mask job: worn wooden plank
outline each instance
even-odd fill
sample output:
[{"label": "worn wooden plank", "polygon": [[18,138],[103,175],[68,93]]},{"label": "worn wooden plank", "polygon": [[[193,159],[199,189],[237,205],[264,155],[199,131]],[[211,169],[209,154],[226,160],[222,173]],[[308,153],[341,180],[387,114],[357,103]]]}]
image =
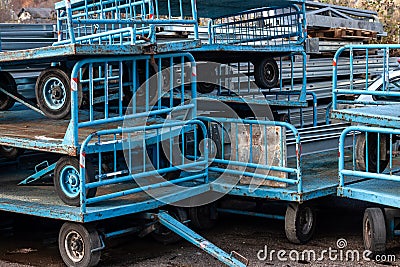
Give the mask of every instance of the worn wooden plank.
[{"label": "worn wooden plank", "polygon": [[[287,153],[285,137],[286,135],[285,129],[281,127],[257,125],[249,126],[251,125],[235,124],[231,128],[232,146],[232,156],[233,160],[246,163],[253,163],[271,166],[281,166],[286,167],[287,165],[286,157]],[[287,187],[286,183],[273,181],[245,176],[241,176],[240,183],[244,184],[259,185],[275,187]],[[237,170],[244,170],[247,172],[251,172],[268,176],[272,176],[280,178],[286,178],[288,177],[287,173],[262,169],[247,168],[239,167],[232,167]]]}]

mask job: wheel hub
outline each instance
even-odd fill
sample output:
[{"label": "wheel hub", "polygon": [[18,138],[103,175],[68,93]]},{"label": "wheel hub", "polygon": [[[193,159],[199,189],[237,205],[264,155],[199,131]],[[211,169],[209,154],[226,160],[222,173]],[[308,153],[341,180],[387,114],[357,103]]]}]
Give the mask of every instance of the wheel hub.
[{"label": "wheel hub", "polygon": [[301,212],[300,217],[300,221],[301,229],[304,234],[308,234],[311,230],[313,226],[313,217],[311,209],[307,207]]},{"label": "wheel hub", "polygon": [[67,166],[61,171],[60,176],[60,185],[65,195],[71,198],[76,197],[80,192],[80,176],[78,170],[77,170],[72,166]]},{"label": "wheel hub", "polygon": [[63,96],[63,92],[61,87],[60,86],[56,86],[52,88],[52,98],[56,100],[61,100]]},{"label": "wheel hub", "polygon": [[67,183],[73,187],[76,187],[78,185],[78,181],[79,179],[76,175],[75,173],[71,173],[68,175],[68,179]]},{"label": "wheel hub", "polygon": [[85,254],[84,248],[85,248],[84,242],[82,237],[79,233],[75,231],[72,231],[66,236],[64,246],[65,244],[65,249],[69,258],[74,262],[78,262],[82,260],[84,258]]},{"label": "wheel hub", "polygon": [[268,63],[264,68],[264,75],[267,80],[272,80],[273,78],[273,72],[272,68]]},{"label": "wheel hub", "polygon": [[63,83],[59,78],[55,77],[50,77],[46,82],[43,87],[43,94],[46,105],[51,109],[56,110],[61,108],[64,104],[66,100],[67,89]]}]

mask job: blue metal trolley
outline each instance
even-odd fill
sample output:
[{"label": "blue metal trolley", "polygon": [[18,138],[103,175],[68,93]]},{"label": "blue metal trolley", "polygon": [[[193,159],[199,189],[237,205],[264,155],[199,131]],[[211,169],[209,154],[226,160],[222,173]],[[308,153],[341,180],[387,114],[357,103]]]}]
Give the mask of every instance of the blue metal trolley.
[{"label": "blue metal trolley", "polygon": [[[36,172],[28,177],[26,171],[11,175],[13,179],[5,179],[0,195],[0,210],[68,221],[60,229],[59,244],[61,256],[68,266],[95,266],[99,261],[105,238],[130,232],[137,232],[143,235],[150,233],[158,240],[169,242],[176,240],[176,233],[231,266],[244,266],[235,253],[229,255],[196,234],[184,225],[187,220],[185,210],[178,208],[172,210],[166,205],[188,199],[210,191],[208,175],[207,144],[202,147],[204,154],[182,147],[179,154],[175,152],[191,132],[202,132],[206,137],[206,128],[202,122],[194,118],[196,111],[196,75],[190,75],[192,83],[188,88],[181,82],[169,87],[175,81],[182,81],[170,73],[171,82],[166,88],[162,76],[155,76],[155,84],[151,78],[151,64],[165,62],[172,66],[178,63],[195,73],[195,63],[191,54],[173,54],[101,57],[78,60],[72,70],[70,80],[70,119],[57,120],[45,118],[42,114],[20,106],[2,112],[0,142],[3,146],[55,153],[55,158],[37,166]],[[139,225],[111,233],[99,232],[92,222],[133,214]],[[49,175],[53,179],[54,189],[30,184]],[[174,112],[183,112],[185,116],[167,120],[168,115]],[[184,90],[191,91],[192,101],[186,102]],[[131,95],[130,104],[123,104],[125,95]],[[171,91],[182,90],[181,98],[177,98]],[[157,211],[163,209],[170,209],[170,214]],[[160,96],[169,93],[169,98]],[[86,100],[86,109],[81,108]],[[185,79],[182,72],[179,77]],[[190,162],[185,159],[190,156]]]},{"label": "blue metal trolley", "polygon": [[[199,80],[198,91],[208,97],[224,101],[240,101],[240,96],[250,103],[267,104],[277,107],[290,106],[307,107],[306,86],[306,57],[304,47],[306,36],[306,21],[304,1],[283,1],[279,3],[269,1],[266,5],[256,8],[226,15],[212,17],[208,25],[208,41],[200,47],[191,50],[201,68],[201,61],[209,61],[236,66],[239,71],[246,74],[249,80],[242,78],[235,89],[233,85],[221,84],[221,77],[225,78],[226,74],[218,70],[204,70],[204,75],[206,79],[202,77],[202,72],[199,72]],[[293,69],[295,58],[303,64],[302,86],[295,86]],[[283,61],[289,61],[291,68],[291,77],[283,77]],[[226,88],[234,91],[238,96],[232,96],[226,97]],[[210,86],[206,81],[211,76],[217,86]],[[231,73],[232,77],[239,74]]]},{"label": "blue metal trolley", "polygon": [[[337,194],[342,197],[360,200],[380,205],[365,210],[363,222],[363,235],[365,248],[374,253],[383,253],[386,248],[386,242],[399,234],[399,187],[398,170],[399,162],[397,158],[398,147],[400,106],[398,100],[400,96],[398,83],[399,77],[399,71],[389,69],[389,61],[400,47],[399,45],[366,45],[362,46],[347,46],[338,50],[334,58],[333,73],[333,108],[331,118],[352,122],[353,125],[344,130],[341,136],[339,147],[339,174],[340,182]],[[338,89],[336,85],[337,75],[337,69],[343,67],[340,56],[345,53],[350,53],[351,58],[358,56],[365,60],[364,83],[357,87],[351,83],[349,88]],[[368,58],[371,54],[381,55],[380,72],[371,80],[372,73],[368,72],[371,63]],[[343,141],[346,136],[352,136],[353,144],[349,152],[344,149]],[[351,62],[345,67],[350,69],[349,76],[350,81],[354,80],[356,75]],[[361,179],[357,182],[346,183],[353,178]],[[348,157],[351,161],[345,161]]]}]

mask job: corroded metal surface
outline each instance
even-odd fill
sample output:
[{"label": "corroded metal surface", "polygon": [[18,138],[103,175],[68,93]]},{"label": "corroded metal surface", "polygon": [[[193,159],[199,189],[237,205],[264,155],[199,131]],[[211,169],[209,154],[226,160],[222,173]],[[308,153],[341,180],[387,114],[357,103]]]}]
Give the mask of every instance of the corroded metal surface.
[{"label": "corroded metal surface", "polygon": [[[112,200],[98,203],[96,205],[88,206],[86,214],[81,213],[80,208],[68,206],[61,201],[56,193],[52,184],[41,184],[25,186],[19,186],[16,184],[33,171],[21,170],[17,170],[12,167],[0,174],[0,210],[63,220],[82,222],[92,221],[150,210],[165,205],[164,201],[169,203],[196,195],[209,190],[209,186],[205,186],[193,188],[187,188],[187,190],[183,190],[177,199],[175,188],[165,187],[154,189],[154,194],[164,195],[160,200],[152,199],[147,193],[143,192],[126,196]],[[138,187],[133,181],[127,183],[99,188],[97,194],[102,195],[124,189]]]},{"label": "corroded metal surface", "polygon": [[[69,124],[69,120],[51,120],[31,110],[18,110],[13,111],[8,111],[0,112],[0,144],[24,148],[32,150],[52,152],[62,154],[67,154],[73,156],[77,155],[77,147],[63,144],[65,134]],[[94,131],[106,129],[109,125],[103,125],[101,126],[97,126],[82,128],[79,132],[79,140],[81,142]],[[115,123],[110,126],[118,127],[118,123]],[[83,112],[81,118],[85,117]]]},{"label": "corroded metal surface", "polygon": [[[274,200],[278,200],[302,202],[308,200],[315,199],[321,197],[335,194],[338,183],[337,156],[337,151],[320,154],[315,154],[303,157],[303,174],[302,178],[303,182],[303,191],[300,195],[297,190],[297,185],[289,185],[285,188],[279,188],[267,186],[260,186],[256,188],[251,188],[247,185],[236,184],[230,192],[231,195],[246,196]],[[231,183],[236,183],[237,178],[228,175],[224,175],[215,182],[210,183],[213,190],[221,192],[226,192],[226,189],[231,187]],[[218,177],[214,172],[210,179],[214,179]],[[290,165],[291,160],[289,160]]]},{"label": "corroded metal surface", "polygon": [[9,65],[33,63],[40,63],[56,61],[76,60],[76,59],[94,56],[139,55],[160,52],[167,52],[180,51],[186,49],[192,49],[200,46],[200,41],[188,41],[182,40],[173,44],[168,40],[161,40],[156,44],[121,45],[85,45],[73,44],[58,46],[51,46],[24,50],[8,51],[0,54],[0,65]]}]

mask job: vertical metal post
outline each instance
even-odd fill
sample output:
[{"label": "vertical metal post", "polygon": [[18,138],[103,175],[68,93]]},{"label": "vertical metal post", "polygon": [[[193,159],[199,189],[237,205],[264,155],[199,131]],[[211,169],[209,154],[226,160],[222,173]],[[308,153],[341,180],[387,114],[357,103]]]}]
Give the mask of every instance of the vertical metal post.
[{"label": "vertical metal post", "polygon": [[76,43],[74,30],[73,26],[72,13],[71,1],[69,0],[65,0],[65,3],[67,15],[67,21],[68,29],[70,37],[71,42],[72,44]]}]

